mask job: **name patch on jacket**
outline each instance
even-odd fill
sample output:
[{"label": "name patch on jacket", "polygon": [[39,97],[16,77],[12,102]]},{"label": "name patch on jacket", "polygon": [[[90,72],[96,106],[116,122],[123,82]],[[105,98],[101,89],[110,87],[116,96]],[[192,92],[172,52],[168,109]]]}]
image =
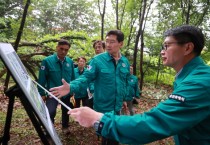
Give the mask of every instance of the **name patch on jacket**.
[{"label": "name patch on jacket", "polygon": [[169,95],[169,97],[168,98],[176,100],[181,102],[185,102],[185,98],[181,96],[175,95],[171,95],[173,94]]}]

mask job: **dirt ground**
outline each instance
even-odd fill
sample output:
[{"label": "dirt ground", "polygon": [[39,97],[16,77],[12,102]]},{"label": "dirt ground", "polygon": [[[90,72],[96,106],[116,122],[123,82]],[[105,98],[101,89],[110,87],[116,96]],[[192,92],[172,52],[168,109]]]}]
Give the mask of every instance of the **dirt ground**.
[{"label": "dirt ground", "polygon": [[[40,139],[30,119],[26,113],[24,108],[20,102],[20,101],[17,97],[15,100],[14,107],[13,116],[11,124],[10,133],[10,139],[8,143],[8,144],[13,145],[32,145],[36,144],[37,145],[41,145],[43,144]],[[61,119],[61,111],[59,106],[58,109],[56,117],[55,125],[54,125],[57,133],[60,138],[63,145],[100,145],[100,137],[99,140],[92,128],[86,128],[82,127],[76,122],[72,120],[70,121],[69,126],[70,124],[71,133],[68,135],[63,134],[61,130],[60,117]],[[144,93],[142,98],[138,100],[138,105],[135,105],[135,111],[136,113],[140,113],[146,111],[155,106],[159,103],[160,100],[154,99],[150,97],[144,96]],[[0,90],[0,133],[1,137],[3,136],[4,126],[9,99]],[[148,144],[146,145],[173,145],[174,143],[172,138],[171,137],[166,139],[158,141]]]}]

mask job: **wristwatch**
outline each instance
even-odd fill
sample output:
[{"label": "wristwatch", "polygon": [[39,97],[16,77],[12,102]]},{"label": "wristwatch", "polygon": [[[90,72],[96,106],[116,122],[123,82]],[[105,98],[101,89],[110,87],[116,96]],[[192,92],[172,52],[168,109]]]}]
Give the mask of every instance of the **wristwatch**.
[{"label": "wristwatch", "polygon": [[99,135],[101,135],[101,133],[104,123],[102,122],[97,121],[95,122],[94,123],[93,128],[94,128],[96,133]]},{"label": "wristwatch", "polygon": [[94,122],[93,128],[94,128],[97,133],[99,126],[100,122],[99,121],[95,121],[97,122]]}]

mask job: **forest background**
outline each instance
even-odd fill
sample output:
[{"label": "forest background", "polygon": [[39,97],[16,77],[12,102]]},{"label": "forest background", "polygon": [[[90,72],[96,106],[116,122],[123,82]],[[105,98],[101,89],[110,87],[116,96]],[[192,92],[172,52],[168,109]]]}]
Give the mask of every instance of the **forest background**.
[{"label": "forest background", "polygon": [[[175,73],[171,68],[165,67],[161,64],[160,52],[162,46],[164,30],[180,25],[185,24],[195,25],[202,29],[205,34],[206,40],[205,47],[201,55],[205,62],[210,65],[210,0],[119,0],[33,0],[0,0],[0,42],[7,42],[12,44],[26,68],[32,77],[37,80],[38,72],[40,64],[44,57],[48,56],[55,51],[56,42],[61,38],[68,39],[72,45],[70,50],[68,56],[75,60],[80,56],[85,56],[89,61],[94,55],[94,51],[92,47],[93,41],[99,39],[104,40],[106,32],[112,29],[119,29],[123,31],[125,35],[124,47],[121,50],[122,54],[125,55],[134,66],[134,74],[138,76],[141,91],[146,84],[154,84],[156,88],[160,84],[172,85]],[[5,92],[10,86],[14,85],[14,81],[12,80],[3,63],[0,60],[0,85]],[[164,100],[167,96],[167,91],[163,91],[153,95],[154,99]]]},{"label": "forest background", "polygon": [[[173,27],[184,24],[189,24],[197,26],[201,28],[205,34],[206,38],[206,44],[202,56],[207,63],[210,64],[209,60],[210,50],[210,0],[178,0],[176,1],[170,0],[89,0],[37,0],[0,0],[0,42],[10,42],[14,47],[25,66],[34,78],[37,79],[37,72],[40,66],[40,62],[47,56],[51,54],[55,51],[56,42],[61,38],[67,39],[73,44],[68,54],[74,61],[80,56],[84,56],[89,60],[94,56],[94,52],[92,46],[94,40],[100,39],[104,40],[104,36],[106,32],[112,29],[121,29],[125,34],[124,46],[121,52],[129,59],[130,63],[134,65],[134,72],[140,79],[140,88],[142,89],[144,80],[145,82],[160,83],[172,84],[174,73],[172,69],[162,66],[160,58],[160,52],[162,44],[164,31]],[[7,74],[7,71],[2,62],[0,62],[0,79],[6,80],[4,84],[7,90],[10,79]]]}]

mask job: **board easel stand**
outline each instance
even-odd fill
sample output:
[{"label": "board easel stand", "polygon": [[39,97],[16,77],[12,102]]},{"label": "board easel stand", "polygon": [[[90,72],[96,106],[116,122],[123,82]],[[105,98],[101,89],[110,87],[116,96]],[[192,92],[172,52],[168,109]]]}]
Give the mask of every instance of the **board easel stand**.
[{"label": "board easel stand", "polygon": [[51,137],[40,120],[33,108],[22,91],[19,86],[16,85],[8,89],[5,93],[9,98],[9,102],[7,110],[6,120],[5,123],[3,136],[0,139],[0,144],[5,145],[7,145],[9,140],[10,140],[10,131],[12,116],[12,112],[13,114],[15,96],[19,98],[26,111],[34,126],[41,140],[44,145],[49,145],[54,144],[54,142],[51,138]]}]

